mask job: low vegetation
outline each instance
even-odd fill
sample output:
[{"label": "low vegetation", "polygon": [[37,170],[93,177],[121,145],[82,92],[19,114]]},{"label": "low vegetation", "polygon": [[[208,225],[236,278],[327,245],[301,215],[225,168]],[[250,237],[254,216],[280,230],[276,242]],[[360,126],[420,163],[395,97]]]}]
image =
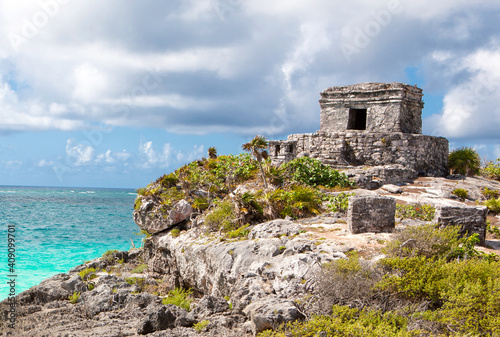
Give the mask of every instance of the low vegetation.
[{"label": "low vegetation", "polygon": [[[323,164],[319,160],[307,157],[295,159],[278,167],[273,166],[266,155],[267,141],[264,137],[258,136],[242,146],[249,154],[218,156],[211,151],[212,155],[207,159],[198,160],[183,166],[174,172],[163,176],[143,189],[139,189],[134,209],[139,210],[146,200],[154,200],[155,210],[149,214],[161,220],[167,217],[172,206],[182,199],[189,201],[196,212],[203,215],[204,223],[210,231],[222,231],[230,238],[246,236],[246,229],[238,231],[240,227],[278,218],[298,218],[316,215],[328,210],[335,212],[346,210],[350,194],[342,193],[337,196],[329,196],[330,190],[347,190],[354,187],[354,183],[345,175]],[[236,187],[241,184],[250,186],[250,190],[239,194],[232,194]],[[175,236],[179,233],[174,229],[170,233]],[[273,185],[268,188],[268,180]]]},{"label": "low vegetation", "polygon": [[481,161],[478,153],[472,148],[466,147],[462,147],[451,152],[449,155],[448,163],[451,174],[457,174],[471,176],[478,175],[481,171]]},{"label": "low vegetation", "polygon": [[469,194],[467,190],[466,189],[456,188],[451,192],[451,193],[459,198],[460,200],[464,200],[468,198],[469,196]]},{"label": "low vegetation", "polygon": [[74,292],[73,294],[68,297],[70,298],[68,298],[71,304],[76,304],[78,301],[81,295],[81,292]]},{"label": "low vegetation", "polygon": [[396,207],[396,217],[403,219],[413,219],[425,221],[432,221],[434,217],[435,213],[435,209],[433,206],[426,204],[418,204],[402,205],[398,204]]},{"label": "low vegetation", "polygon": [[441,229],[431,225],[411,227],[396,234],[394,240],[387,245],[386,256],[377,263],[363,260],[354,252],[346,259],[336,260],[324,266],[316,278],[315,291],[303,306],[309,320],[285,324],[274,331],[269,330],[258,335],[267,337],[304,336],[475,336],[491,336],[500,331],[500,264],[498,256],[477,251],[473,246],[478,240],[476,235],[459,239],[459,228],[449,227]]},{"label": "low vegetation", "polygon": [[482,168],[481,173],[484,176],[490,179],[500,181],[500,158],[499,158],[494,161],[489,162]]},{"label": "low vegetation", "polygon": [[166,305],[170,304],[175,305],[188,311],[190,311],[190,307],[192,300],[190,297],[192,293],[191,289],[175,288],[169,292],[168,296],[163,299],[162,302],[165,306]]}]

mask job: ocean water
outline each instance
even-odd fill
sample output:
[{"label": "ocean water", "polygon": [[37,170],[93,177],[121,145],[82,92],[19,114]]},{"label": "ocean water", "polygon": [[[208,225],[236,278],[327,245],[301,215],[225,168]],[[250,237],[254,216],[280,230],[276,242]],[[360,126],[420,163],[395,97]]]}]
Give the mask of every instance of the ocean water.
[{"label": "ocean water", "polygon": [[44,279],[61,272],[66,272],[73,267],[91,259],[101,256],[105,251],[110,249],[127,250],[131,247],[131,238],[138,248],[141,244],[142,237],[135,234],[140,231],[132,219],[133,205],[136,195],[135,190],[115,189],[17,187],[0,187],[0,301],[8,297],[9,291],[8,281],[11,274],[9,269],[8,234],[9,228],[15,227],[15,256],[16,294],[21,292],[39,283]]}]

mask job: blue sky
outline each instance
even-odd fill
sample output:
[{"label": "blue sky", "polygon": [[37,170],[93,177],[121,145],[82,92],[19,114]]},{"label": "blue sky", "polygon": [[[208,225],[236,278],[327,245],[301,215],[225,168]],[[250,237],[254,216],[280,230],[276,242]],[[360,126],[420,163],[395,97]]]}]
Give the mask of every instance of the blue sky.
[{"label": "blue sky", "polygon": [[319,92],[328,87],[365,82],[400,82],[415,84],[424,89],[423,133],[448,137],[451,147],[474,146],[485,159],[500,158],[500,3],[496,1],[445,0],[441,1],[365,0],[344,1],[328,0],[297,1],[293,0],[184,0],[160,1],[32,0],[0,1],[0,185],[70,186],[138,188],[192,160],[203,157],[210,146],[215,146],[220,154],[240,153],[241,144],[260,133],[271,139],[281,139],[290,133],[313,132],[319,129]]}]

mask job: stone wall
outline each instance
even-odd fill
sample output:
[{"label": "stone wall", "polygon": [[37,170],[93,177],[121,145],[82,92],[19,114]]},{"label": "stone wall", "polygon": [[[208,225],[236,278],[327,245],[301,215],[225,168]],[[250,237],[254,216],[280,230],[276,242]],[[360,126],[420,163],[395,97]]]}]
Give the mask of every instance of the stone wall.
[{"label": "stone wall", "polygon": [[[327,132],[342,132],[350,129],[365,130],[371,132],[398,132],[420,134],[422,130],[421,111],[423,107],[421,88],[400,83],[362,83],[354,85],[332,87],[324,90],[319,101],[321,107],[320,124],[320,130]],[[353,109],[363,112],[365,120],[361,122],[362,126],[356,124],[356,113]]]},{"label": "stone wall", "polygon": [[[275,164],[298,157],[307,156],[319,159],[326,164],[334,166],[356,166],[360,165],[375,166],[398,164],[414,170],[420,175],[443,176],[447,175],[448,147],[448,142],[446,138],[415,134],[384,132],[371,132],[350,130],[346,132],[323,132],[319,131],[315,133],[289,135],[287,141],[271,141],[270,146],[270,154]],[[279,155],[275,156],[277,146],[281,147]],[[290,149],[293,152],[285,152]]]}]

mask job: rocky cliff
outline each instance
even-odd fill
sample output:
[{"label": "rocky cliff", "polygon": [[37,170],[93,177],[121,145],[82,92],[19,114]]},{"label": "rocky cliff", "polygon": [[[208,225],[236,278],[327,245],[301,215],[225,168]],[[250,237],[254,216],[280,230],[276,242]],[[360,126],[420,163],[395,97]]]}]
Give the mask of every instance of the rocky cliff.
[{"label": "rocky cliff", "polygon": [[[254,336],[264,330],[278,327],[281,323],[304,319],[308,314],[306,305],[314,292],[317,276],[325,263],[345,258],[349,252],[355,251],[366,261],[375,262],[383,256],[380,249],[394,234],[385,232],[353,234],[349,227],[347,210],[334,202],[352,194],[363,196],[382,196],[395,199],[401,204],[431,204],[435,207],[452,206],[461,209],[476,206],[474,202],[483,200],[481,191],[485,188],[500,190],[500,183],[478,178],[459,180],[439,178],[424,178],[399,186],[385,186],[374,191],[359,189],[340,192],[323,188],[297,189],[295,184],[276,178],[277,172],[267,172],[276,185],[263,191],[254,165],[245,173],[244,157],[239,163],[230,158],[223,164],[212,161],[196,162],[172,175],[162,177],[142,191],[136,202],[134,218],[140,228],[148,235],[141,248],[123,252],[109,252],[102,257],[50,278],[17,296],[18,310],[17,326],[12,336]],[[417,220],[396,218],[395,230],[423,223]],[[181,306],[168,304],[175,296],[174,289],[189,295]],[[467,189],[470,199],[462,202],[450,192],[457,187]],[[485,236],[486,252],[500,248],[497,241]],[[316,204],[302,196],[306,191],[308,196],[321,194]],[[9,331],[5,320],[0,327],[3,336]],[[0,306],[4,312],[9,308],[5,300]],[[489,217],[494,226],[499,219]]]}]

